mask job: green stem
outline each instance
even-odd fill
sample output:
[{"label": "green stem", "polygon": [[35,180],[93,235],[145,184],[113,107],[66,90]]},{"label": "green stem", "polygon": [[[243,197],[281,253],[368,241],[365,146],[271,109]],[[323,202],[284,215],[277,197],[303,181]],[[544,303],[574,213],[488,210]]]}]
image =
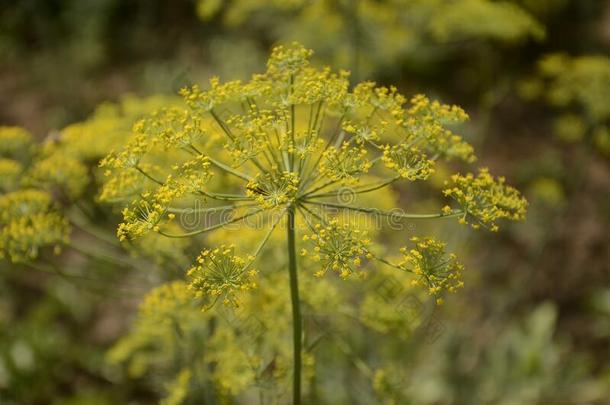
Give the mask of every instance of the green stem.
[{"label": "green stem", "polygon": [[165,184],[157,179],[156,179],[150,175],[138,166],[135,166],[135,169],[147,178],[157,184],[161,186],[162,186]]},{"label": "green stem", "polygon": [[302,323],[299,298],[298,281],[295,240],[295,206],[291,205],[288,209],[288,221],[287,232],[289,260],[290,288],[291,294],[293,321],[293,353],[294,357],[293,364],[293,405],[299,405],[301,402],[301,362],[302,340]]},{"label": "green stem", "polygon": [[229,166],[217,160],[210,156],[205,156],[201,151],[191,144],[190,147],[197,153],[202,156],[204,156],[214,165],[220,169],[226,172],[247,181],[253,180],[250,176],[239,172],[235,170]]},{"label": "green stem", "polygon": [[[397,181],[401,177],[397,176],[396,177],[380,182],[370,185],[364,185],[360,188],[352,190],[352,194],[361,194],[370,192],[375,191],[382,188],[387,186]],[[316,194],[312,195],[306,194],[302,197],[312,198],[329,197],[338,196],[342,190],[338,190],[334,191],[320,194]]]},{"label": "green stem", "polygon": [[67,246],[82,255],[92,259],[102,261],[120,268],[133,268],[136,266],[128,260],[111,254],[112,253],[92,250],[76,243],[75,241],[71,241]]},{"label": "green stem", "polygon": [[199,230],[187,233],[181,234],[169,234],[159,230],[158,233],[166,237],[173,238],[181,238],[190,237],[218,229],[230,224],[240,221],[266,210],[264,209],[258,209],[248,213],[224,222],[219,223]]},{"label": "green stem", "polygon": [[[295,132],[296,128],[295,127],[295,105],[293,102],[291,105],[291,140],[293,151],[290,155],[290,171],[294,171],[295,157],[294,148],[296,147],[295,142],[296,135]],[[292,95],[294,91],[294,75],[290,75],[290,91]]]},{"label": "green stem", "polygon": [[384,211],[376,208],[360,207],[346,205],[327,202],[315,201],[305,199],[301,201],[306,204],[313,204],[324,207],[328,207],[361,212],[369,214],[390,217],[408,219],[423,219],[446,218],[455,217],[464,215],[464,211],[458,210],[447,214],[443,213],[425,214],[417,214],[405,213],[397,211]]}]

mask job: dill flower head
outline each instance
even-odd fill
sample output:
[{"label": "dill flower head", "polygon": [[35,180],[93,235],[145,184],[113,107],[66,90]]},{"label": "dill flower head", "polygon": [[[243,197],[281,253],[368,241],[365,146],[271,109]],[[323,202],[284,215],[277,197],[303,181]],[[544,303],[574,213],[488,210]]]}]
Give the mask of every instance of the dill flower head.
[{"label": "dill flower head", "polygon": [[130,135],[133,124],[144,116],[152,113],[161,108],[170,108],[176,101],[174,97],[154,96],[143,98],[132,96],[124,96],[116,103],[104,103],[98,106],[90,117],[83,121],[69,125],[61,130],[56,141],[48,143],[46,153],[49,154],[58,153],[84,163],[96,163],[119,145],[123,144],[126,138]]},{"label": "dill flower head", "polygon": [[[273,48],[265,73],[253,75],[250,81],[221,82],[219,78],[211,78],[208,90],[195,86],[181,90],[185,106],[160,110],[135,124],[131,136],[122,149],[108,155],[101,163],[107,175],[102,197],[128,201],[118,232],[120,240],[133,240],[153,232],[171,238],[194,238],[221,228],[232,230],[248,227],[260,232],[260,244],[245,260],[235,256],[233,246],[209,247],[203,251],[190,271],[192,287],[203,295],[220,298],[229,305],[237,303],[236,292],[253,289],[255,272],[250,267],[278,225],[296,226],[311,247],[301,252],[316,262],[316,275],[322,276],[330,270],[344,278],[371,267],[371,263],[389,264],[404,271],[405,266],[389,263],[375,252],[369,231],[360,218],[344,218],[344,214],[361,215],[370,218],[400,221],[407,219],[471,218],[495,230],[498,219],[521,220],[525,211],[525,202],[518,192],[482,170],[478,177],[457,175],[453,177],[454,185],[444,193],[457,201],[457,207],[439,208],[433,213],[407,213],[402,207],[391,210],[357,204],[363,200],[379,205],[374,193],[384,188],[429,179],[437,160],[457,160],[469,165],[476,160],[472,147],[454,130],[469,117],[461,108],[440,103],[422,95],[406,98],[395,88],[364,81],[350,89],[348,73],[316,68],[310,64],[311,52],[297,43]],[[203,221],[193,225],[175,219],[184,212],[199,215]],[[435,284],[447,289],[453,286],[430,277]],[[453,262],[451,272],[459,266]]]},{"label": "dill flower head", "polygon": [[363,147],[351,147],[349,142],[345,142],[338,148],[334,146],[330,146],[323,154],[323,158],[320,164],[320,171],[325,176],[335,181],[340,182],[345,185],[357,182],[359,176],[366,174],[373,164],[367,158],[368,151]]},{"label": "dill flower head", "polygon": [[68,223],[55,209],[50,195],[41,191],[30,189],[25,189],[0,195],[0,258],[7,258],[14,262],[20,262],[35,259],[38,255],[41,248],[48,246],[54,247],[56,251],[67,242],[70,229]]},{"label": "dill flower head", "polygon": [[21,163],[15,160],[11,159],[0,158],[0,187],[3,191],[7,191],[16,188],[19,183],[21,174],[23,170]]},{"label": "dill flower head", "polygon": [[322,277],[329,270],[336,272],[343,278],[347,278],[362,266],[364,260],[373,258],[368,249],[370,243],[367,232],[352,228],[350,225],[342,223],[337,219],[331,219],[325,227],[320,224],[315,225],[312,233],[304,235],[303,240],[311,242],[314,245],[310,252],[304,248],[301,253],[304,256],[309,253],[312,257],[314,261],[319,262],[321,269],[314,274],[318,277]]},{"label": "dill flower head", "polygon": [[464,224],[468,223],[468,218],[472,217],[475,221],[470,225],[476,229],[482,226],[494,231],[499,230],[496,220],[504,218],[514,220],[522,220],[525,216],[527,202],[515,188],[506,185],[503,177],[495,178],[485,169],[481,169],[476,177],[471,173],[464,175],[454,175],[451,179],[451,187],[444,189],[444,194],[452,198],[461,206],[464,213],[460,220]]},{"label": "dill flower head", "polygon": [[[461,275],[464,266],[458,262],[455,254],[446,254],[445,249],[445,244],[436,240],[431,237],[412,237],[410,241],[414,244],[412,248],[404,247],[400,249],[403,256],[402,260],[397,266],[407,271],[413,273],[416,277],[412,282],[413,285],[422,285],[426,287],[430,295],[438,296],[443,290],[454,293],[464,285]],[[442,304],[442,298],[437,298],[437,303]]]},{"label": "dill flower head", "polygon": [[[177,316],[184,312],[189,313],[188,309],[193,307],[194,294],[183,281],[173,281],[162,285],[150,291],[144,298],[138,309],[138,317],[150,320],[150,323],[158,327],[160,323],[171,323],[172,318]],[[188,317],[183,321],[188,321]]]},{"label": "dill flower head", "polygon": [[33,139],[31,134],[26,130],[20,127],[16,127],[0,126],[0,156],[11,157],[19,157],[29,153],[33,145]]},{"label": "dill flower head", "polygon": [[420,179],[425,180],[433,171],[434,161],[427,158],[425,154],[420,152],[416,147],[410,147],[404,144],[391,146],[386,146],[383,151],[382,159],[387,168],[394,170],[401,177],[410,180],[415,180]]},{"label": "dill flower head", "polygon": [[276,172],[262,174],[257,175],[254,179],[250,180],[246,186],[246,195],[252,198],[262,207],[267,209],[285,205],[293,202],[297,195],[299,183],[299,178],[297,174],[289,171],[285,171],[280,173]]},{"label": "dill flower head", "polygon": [[51,191],[56,188],[64,191],[66,195],[72,198],[77,198],[82,194],[89,181],[89,174],[84,164],[77,160],[59,153],[54,153],[35,162],[26,174],[24,181],[27,185]]},{"label": "dill flower head", "polygon": [[255,280],[258,271],[247,266],[253,261],[254,257],[243,258],[235,255],[235,245],[222,245],[219,247],[211,250],[209,249],[203,250],[196,260],[196,264],[188,271],[188,275],[191,279],[190,286],[198,296],[208,296],[214,299],[222,299],[223,303],[237,306],[238,304],[236,293],[240,291],[247,291],[257,287]]}]

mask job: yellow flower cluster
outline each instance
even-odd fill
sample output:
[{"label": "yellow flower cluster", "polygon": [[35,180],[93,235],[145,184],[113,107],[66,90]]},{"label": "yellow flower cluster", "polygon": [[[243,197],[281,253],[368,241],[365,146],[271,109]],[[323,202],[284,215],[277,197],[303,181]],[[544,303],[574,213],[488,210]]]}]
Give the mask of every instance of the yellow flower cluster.
[{"label": "yellow flower cluster", "polygon": [[[349,73],[341,70],[338,74],[331,72],[330,68],[326,67],[320,70],[315,68],[308,67],[299,72],[299,85],[295,87],[288,100],[295,104],[306,104],[310,105],[322,101],[334,110],[340,108],[342,102],[348,91],[348,81]],[[311,51],[304,51],[304,48],[298,47],[300,54],[310,54]]]},{"label": "yellow flower cluster", "polygon": [[329,269],[336,272],[343,278],[347,278],[363,265],[363,260],[373,258],[372,254],[369,250],[370,242],[366,231],[355,229],[348,224],[340,223],[338,219],[332,219],[324,226],[317,223],[314,227],[313,233],[303,237],[304,241],[309,242],[314,245],[310,250],[304,249],[300,252],[302,256],[309,256],[315,261],[320,263],[321,269],[315,273],[315,277],[323,277]]},{"label": "yellow flower cluster", "polygon": [[159,324],[162,323],[171,323],[172,318],[180,312],[180,307],[194,307],[193,302],[195,298],[193,292],[189,289],[187,284],[182,281],[173,281],[173,282],[162,285],[154,289],[147,294],[139,307],[139,317],[144,318],[153,319],[153,323]]},{"label": "yellow flower cluster", "polygon": [[344,142],[340,148],[330,147],[324,152],[322,160],[320,164],[320,173],[326,177],[333,181],[342,182],[342,184],[353,184],[358,182],[360,176],[367,173],[373,164],[367,159],[368,151],[363,147],[352,147],[349,142]]},{"label": "yellow flower cluster", "polygon": [[29,153],[33,145],[32,136],[28,131],[20,127],[14,127],[0,126],[0,156],[19,157]]},{"label": "yellow flower cluster", "polygon": [[287,205],[295,200],[299,185],[299,178],[296,173],[286,171],[281,173],[273,172],[260,175],[248,182],[246,186],[246,195],[253,198],[262,208],[268,209]]},{"label": "yellow flower cluster", "polygon": [[376,142],[382,139],[380,134],[385,132],[387,128],[387,123],[383,121],[380,123],[380,127],[374,126],[362,125],[354,124],[349,121],[343,122],[343,130],[347,133],[352,135],[355,139],[356,143],[360,145],[370,143]]},{"label": "yellow flower cluster", "polygon": [[[136,122],[133,128],[134,132],[143,134],[160,142],[162,146],[168,149],[176,147],[187,149],[197,142],[200,138],[204,136],[204,127],[201,119],[195,117],[187,110],[176,107],[171,108],[166,108],[155,111],[146,118]],[[142,144],[135,144],[134,148],[141,148]],[[136,138],[141,140],[146,138]]]},{"label": "yellow flower cluster", "polygon": [[398,93],[396,88],[377,87],[373,82],[364,82],[355,87],[353,93],[348,94],[344,103],[347,111],[357,110],[364,119],[347,122],[345,126],[345,132],[353,134],[357,143],[366,143],[380,149],[384,146],[376,143],[384,135],[389,140],[400,142],[405,147],[417,147],[422,151],[430,154],[433,159],[459,159],[470,164],[476,160],[473,147],[452,131],[449,127],[460,124],[468,119],[468,115],[459,106],[442,104],[437,101],[432,101],[423,95],[417,95],[411,98],[408,103],[405,97]]},{"label": "yellow flower cluster", "polygon": [[[476,177],[471,173],[464,175],[454,174],[451,179],[452,184],[442,192],[457,201],[465,213],[460,219],[460,223],[468,223],[467,216],[472,216],[477,222],[470,224],[475,230],[482,226],[496,232],[498,228],[496,221],[504,218],[516,221],[524,219],[528,201],[513,187],[506,185],[503,177],[494,178],[486,169],[481,169]],[[446,213],[451,213],[450,207],[445,207]]]},{"label": "yellow flower cluster", "polygon": [[412,281],[412,285],[426,286],[428,294],[438,297],[437,298],[437,304],[442,304],[443,302],[439,296],[442,291],[455,292],[464,285],[462,278],[463,265],[458,262],[456,255],[452,253],[447,255],[445,251],[445,244],[436,240],[431,237],[411,237],[411,241],[415,247],[410,249],[406,247],[401,248],[401,252],[403,256],[402,261],[397,265],[406,271],[413,273],[417,277]]},{"label": "yellow flower cluster", "polygon": [[392,118],[397,118],[403,115],[402,107],[407,100],[404,96],[400,94],[395,86],[385,87],[379,87],[373,82],[367,81],[357,85],[354,89],[353,94],[353,100],[349,100],[357,106],[371,106],[375,110],[387,111]]},{"label": "yellow flower cluster", "polygon": [[89,182],[89,174],[85,165],[78,160],[58,153],[56,153],[36,161],[26,174],[24,181],[27,185],[52,191],[56,187],[64,191],[70,198],[76,198],[80,196]]},{"label": "yellow flower cluster", "polygon": [[428,159],[426,155],[421,152],[415,147],[410,147],[405,144],[384,147],[382,160],[388,168],[396,172],[401,177],[412,181],[420,179],[425,180],[433,173],[434,161]]},{"label": "yellow flower cluster", "polygon": [[139,238],[152,231],[159,232],[159,224],[162,220],[166,212],[165,207],[160,204],[143,200],[139,200],[131,204],[133,205],[128,208],[124,208],[122,212],[123,218],[123,223],[119,224],[117,231],[117,235],[120,241]]},{"label": "yellow flower cluster", "polygon": [[[100,201],[108,203],[117,203],[125,200],[129,202],[137,198],[146,190],[150,182],[149,178],[143,181],[142,174],[135,169],[123,170],[113,174],[110,170],[106,172],[107,178],[106,178],[99,196]],[[148,173],[154,171],[149,165],[140,165],[141,169]]]},{"label": "yellow flower cluster", "polygon": [[241,81],[232,81],[225,83],[221,83],[219,77],[214,77],[209,80],[210,87],[210,91],[202,91],[198,85],[194,85],[189,89],[185,88],[180,90],[180,94],[184,99],[187,105],[194,111],[209,112],[219,105],[231,100],[236,97],[244,96],[249,93],[240,93],[242,86]]},{"label": "yellow flower cluster", "polygon": [[610,119],[610,107],[604,101],[607,94],[607,90],[610,86],[610,58],[606,56],[587,56],[572,58],[564,54],[551,54],[542,59],[539,63],[539,69],[542,76],[551,80],[547,97],[553,105],[564,107],[574,103],[585,109],[588,117],[595,121]]},{"label": "yellow flower cluster", "polygon": [[246,291],[256,288],[256,282],[257,270],[249,267],[255,257],[250,256],[245,259],[235,255],[235,249],[234,245],[223,245],[219,247],[211,250],[209,249],[203,250],[196,260],[196,264],[187,272],[190,279],[189,287],[196,292],[197,297],[211,298],[214,302],[218,299],[222,299],[223,303],[229,305],[238,306],[237,292]]},{"label": "yellow flower cluster", "polygon": [[153,191],[146,191],[140,195],[140,199],[134,200],[131,206],[122,210],[124,222],[119,225],[117,235],[121,241],[138,238],[151,231],[159,231],[161,221],[169,222],[176,216],[168,211],[170,204],[188,194],[195,194],[201,191],[212,175],[209,169],[210,163],[207,157],[199,155],[181,164],[172,167],[175,173],[168,175],[164,183],[159,184]]},{"label": "yellow flower cluster", "polygon": [[150,138],[148,134],[137,131],[144,129],[142,122],[139,122],[134,125],[134,135],[129,140],[122,151],[117,154],[112,153],[105,157],[100,163],[100,167],[104,168],[123,169],[136,168],[139,164],[142,158],[154,145],[160,142],[155,138]]},{"label": "yellow flower cluster", "polygon": [[473,147],[463,140],[461,136],[454,134],[447,126],[461,123],[467,120],[468,116],[463,109],[457,106],[444,105],[436,101],[431,101],[423,95],[417,95],[410,100],[410,106],[404,119],[400,119],[399,122],[409,135],[408,141],[415,142],[423,138],[427,143],[427,149],[431,155],[451,159],[459,159],[470,164],[476,160]]},{"label": "yellow flower cluster", "polygon": [[159,403],[161,405],[182,405],[187,397],[189,392],[189,385],[193,376],[191,370],[187,369],[182,369],[171,383],[167,385],[167,389],[168,393],[166,397],[162,399]]},{"label": "yellow flower cluster", "polygon": [[12,159],[0,158],[0,188],[4,191],[12,190],[19,184],[19,180],[23,169],[22,165],[17,161]]},{"label": "yellow flower cluster", "polygon": [[[219,393],[221,402],[249,392],[254,384],[263,382],[285,386],[291,379],[291,361],[290,340],[285,338],[289,332],[291,315],[286,289],[277,287],[286,284],[289,276],[284,272],[269,272],[258,280],[261,284],[256,294],[244,294],[239,308],[219,307],[201,312],[202,300],[195,297],[195,291],[182,281],[175,281],[163,284],[149,292],[144,299],[131,330],[114,345],[107,358],[113,363],[124,363],[130,376],[172,382],[167,388],[166,401],[176,399],[184,394],[182,383],[189,369],[194,376],[200,370],[206,369],[211,371],[199,375],[197,382],[198,391],[190,385],[183,402],[198,402],[201,397],[197,395],[203,389]],[[330,302],[340,304],[346,289],[338,289],[328,280],[317,280],[307,273],[300,278],[309,293],[303,296],[304,302],[319,311],[327,309]],[[311,352],[304,358],[306,378],[312,378],[314,365]],[[275,402],[282,401],[281,393],[271,394],[267,397]],[[185,356],[185,353],[207,353],[202,356]]]},{"label": "yellow flower cluster", "polygon": [[45,154],[59,153],[71,158],[76,159],[84,163],[95,164],[119,145],[123,145],[131,133],[132,127],[138,120],[162,107],[168,108],[177,102],[175,97],[155,96],[144,98],[132,96],[125,96],[116,103],[105,103],[100,105],[88,119],[68,126],[60,131],[58,139],[46,145]]},{"label": "yellow flower cluster", "polygon": [[567,142],[581,141],[586,137],[592,140],[594,145],[603,153],[610,155],[610,107],[606,101],[608,92],[610,88],[610,57],[599,55],[573,57],[563,54],[549,54],[538,63],[539,77],[524,84],[523,92],[526,97],[544,96],[550,105],[563,109],[563,113],[555,119],[554,126],[555,134]]},{"label": "yellow flower cluster", "polygon": [[[49,190],[61,190],[64,195],[73,198],[81,196],[88,184],[94,183],[99,174],[95,167],[100,159],[108,154],[114,148],[123,144],[131,133],[132,127],[143,115],[148,114],[163,106],[171,106],[174,102],[173,98],[157,96],[146,98],[139,98],[131,96],[125,96],[117,103],[105,103],[99,106],[89,118],[81,122],[72,124],[63,129],[56,135],[46,140],[25,175],[25,184]],[[113,198],[119,199],[120,191],[117,190]]]},{"label": "yellow flower cluster", "polygon": [[55,211],[50,194],[41,191],[26,189],[0,195],[0,259],[7,258],[15,262],[31,260],[37,257],[41,248],[52,245],[57,251],[63,243],[67,243],[69,232],[68,222]]},{"label": "yellow flower cluster", "polygon": [[305,48],[297,43],[293,43],[292,46],[286,47],[281,45],[274,48],[267,63],[268,73],[271,77],[284,78],[299,73],[309,65],[309,60],[313,53],[313,51]]},{"label": "yellow flower cluster", "polygon": [[[233,160],[233,166],[237,167],[241,166],[249,160],[258,156],[262,153],[268,144],[267,133],[275,128],[277,121],[277,117],[270,112],[265,111],[241,115],[237,114],[233,115],[226,120],[227,125],[231,126],[231,132],[234,136],[229,142],[225,143],[225,147]],[[286,135],[282,134],[281,150],[285,150],[288,148]]]}]

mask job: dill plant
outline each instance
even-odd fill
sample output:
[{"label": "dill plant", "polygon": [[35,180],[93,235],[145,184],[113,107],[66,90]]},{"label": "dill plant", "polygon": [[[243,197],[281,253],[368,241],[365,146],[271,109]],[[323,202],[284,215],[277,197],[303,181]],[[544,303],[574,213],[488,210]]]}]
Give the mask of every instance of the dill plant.
[{"label": "dill plant", "polygon": [[[445,253],[445,244],[431,237],[412,238],[412,245],[401,250],[404,259],[396,264],[375,253],[369,233],[360,219],[340,214],[349,213],[391,220],[456,218],[476,228],[498,229],[498,219],[522,220],[527,203],[517,191],[483,169],[477,174],[455,175],[448,179],[444,195],[453,203],[430,213],[410,213],[400,209],[388,210],[342,202],[338,197],[347,188],[357,196],[387,187],[429,179],[437,160],[475,161],[474,149],[448,127],[468,119],[461,108],[442,104],[420,95],[408,100],[393,87],[382,87],[370,82],[359,83],[351,91],[347,72],[334,73],[328,68],[318,69],[310,65],[311,51],[296,43],[273,48],[265,73],[253,75],[249,82],[210,80],[209,90],[195,86],[181,90],[186,106],[165,108],[136,123],[125,147],[103,159],[100,165],[106,170],[107,181],[102,194],[120,196],[132,201],[123,209],[123,221],[116,232],[121,241],[130,242],[153,232],[168,238],[193,238],[227,227],[251,227],[261,231],[258,246],[251,252],[240,252],[238,243],[226,243],[203,249],[188,272],[189,287],[206,309],[218,302],[239,307],[244,295],[256,288],[258,271],[254,264],[277,227],[284,226],[293,320],[293,403],[301,403],[302,332],[297,261],[298,254],[315,263],[317,278],[336,272],[340,277],[365,276],[375,262],[413,275],[413,282],[422,286],[442,304],[441,293],[461,288],[461,266],[454,255]],[[232,215],[193,230],[176,220],[186,211],[206,215],[229,209]]]}]

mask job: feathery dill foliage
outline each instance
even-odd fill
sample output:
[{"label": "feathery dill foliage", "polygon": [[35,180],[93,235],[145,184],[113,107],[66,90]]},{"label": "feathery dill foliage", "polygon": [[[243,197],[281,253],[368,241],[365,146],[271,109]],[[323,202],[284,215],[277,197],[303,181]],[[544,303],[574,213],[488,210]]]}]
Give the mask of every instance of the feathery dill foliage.
[{"label": "feathery dill foliage", "polygon": [[[328,68],[316,69],[309,64],[312,52],[296,44],[273,48],[265,74],[254,74],[249,82],[211,80],[208,91],[196,86],[180,91],[187,106],[162,109],[136,124],[131,137],[123,149],[106,157],[101,163],[108,177],[104,193],[115,196],[130,194],[120,185],[140,183],[143,189],[123,211],[124,220],[117,231],[120,240],[135,240],[152,231],[171,238],[194,237],[235,223],[261,228],[261,243],[257,250],[242,257],[235,255],[238,248],[232,245],[204,250],[189,273],[192,288],[211,301],[221,300],[237,306],[237,294],[254,288],[256,272],[250,268],[273,231],[293,211],[300,226],[306,228],[301,254],[319,263],[318,277],[330,270],[346,278],[376,260],[412,274],[416,280],[424,278],[430,294],[438,296],[443,289],[453,291],[460,286],[461,267],[452,256],[439,266],[445,245],[432,239],[421,239],[418,254],[411,252],[401,264],[390,263],[376,254],[366,229],[338,214],[342,212],[398,219],[457,217],[462,222],[497,230],[497,219],[519,220],[524,217],[526,202],[517,191],[482,170],[479,175],[455,175],[445,193],[457,202],[457,208],[446,207],[430,214],[411,214],[333,202],[346,186],[356,195],[407,182],[426,180],[433,171],[436,160],[460,160],[467,163],[475,162],[474,149],[448,127],[468,119],[462,108],[442,104],[419,95],[408,100],[393,87],[382,87],[370,82],[359,83],[350,91],[347,71],[333,72]],[[180,233],[171,232],[168,227],[176,228],[176,215],[196,203],[198,213],[209,214],[228,207],[233,210],[233,215],[201,228]],[[418,255],[432,255],[436,260],[417,260]]]}]

